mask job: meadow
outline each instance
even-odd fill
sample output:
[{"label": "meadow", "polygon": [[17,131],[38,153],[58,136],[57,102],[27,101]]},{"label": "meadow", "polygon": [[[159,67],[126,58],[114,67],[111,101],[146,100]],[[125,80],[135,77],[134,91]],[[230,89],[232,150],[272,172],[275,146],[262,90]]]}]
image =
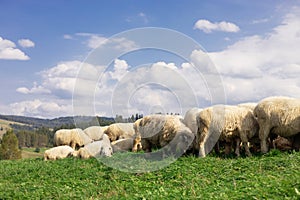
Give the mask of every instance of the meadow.
[{"label": "meadow", "polygon": [[44,162],[42,157],[10,161],[5,160],[0,161],[0,199],[72,199],[76,198],[81,199],[266,199],[300,199],[300,152],[281,152],[273,149],[270,153],[263,155],[258,155],[250,157],[232,158],[224,158],[211,155],[205,158],[199,158],[192,156],[185,156],[180,158],[170,165],[158,171],[143,173],[126,173],[107,166],[95,159],[82,160],[74,158],[69,158],[61,160]]}]

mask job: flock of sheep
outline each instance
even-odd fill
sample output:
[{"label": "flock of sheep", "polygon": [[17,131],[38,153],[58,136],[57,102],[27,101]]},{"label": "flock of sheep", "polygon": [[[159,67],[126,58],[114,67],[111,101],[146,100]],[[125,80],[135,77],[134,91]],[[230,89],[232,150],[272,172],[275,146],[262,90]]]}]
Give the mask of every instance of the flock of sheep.
[{"label": "flock of sheep", "polygon": [[149,115],[137,120],[133,123],[116,123],[105,127],[95,126],[90,127],[84,130],[80,129],[62,129],[57,131],[54,136],[55,147],[45,151],[44,156],[45,160],[53,160],[65,158],[69,156],[79,157],[84,159],[92,157],[103,156],[110,156],[115,152],[137,151],[142,150],[147,153],[152,151],[153,148],[161,148],[165,149],[164,153],[179,153],[179,155],[186,153],[198,153],[199,157],[204,157],[214,148],[218,154],[220,151],[220,147],[224,149],[225,154],[229,154],[233,148],[236,155],[240,156],[241,147],[244,147],[246,155],[251,156],[251,151],[260,151],[265,154],[268,150],[268,146],[281,149],[294,149],[299,150],[300,144],[300,99],[285,97],[268,97],[257,103],[248,103],[236,105],[217,105],[202,109],[198,108],[193,108],[187,111],[184,117],[173,115]]}]

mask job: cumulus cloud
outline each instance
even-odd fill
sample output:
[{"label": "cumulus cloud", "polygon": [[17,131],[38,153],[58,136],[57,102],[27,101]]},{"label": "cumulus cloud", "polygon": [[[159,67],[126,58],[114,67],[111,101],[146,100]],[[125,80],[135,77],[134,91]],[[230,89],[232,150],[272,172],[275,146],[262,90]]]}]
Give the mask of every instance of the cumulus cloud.
[{"label": "cumulus cloud", "polygon": [[20,87],[15,90],[18,92],[24,94],[50,94],[51,92],[50,90],[43,87],[44,86],[37,85],[36,81],[35,83],[34,81],[34,86],[30,89],[29,89],[26,87]]},{"label": "cumulus cloud", "polygon": [[50,100],[46,100],[34,99],[35,100],[23,101],[10,104],[13,114],[18,115],[46,118],[53,118],[59,116],[67,116],[72,114],[72,106],[70,102],[61,102],[63,101],[59,100],[58,99],[56,103],[54,100],[48,101]]},{"label": "cumulus cloud", "polygon": [[18,49],[16,47],[15,43],[9,40],[5,39],[4,40],[1,36],[0,39],[0,59],[15,60],[28,60],[30,59],[25,53]]},{"label": "cumulus cloud", "polygon": [[22,102],[11,105],[15,112],[21,114],[41,116],[60,116],[68,114],[72,110],[71,103],[73,93],[73,105],[75,105],[76,114],[99,114],[109,116],[120,114],[127,116],[137,112],[147,114],[158,112],[178,112],[183,114],[188,108],[196,106],[203,107],[220,102],[226,98],[228,104],[235,104],[245,102],[254,102],[268,96],[277,95],[282,95],[300,98],[300,59],[299,55],[300,49],[300,15],[299,9],[294,9],[284,17],[282,22],[269,32],[263,35],[253,35],[242,38],[221,51],[207,52],[196,50],[190,52],[190,62],[176,63],[166,62],[162,59],[155,63],[136,66],[132,66],[130,61],[125,58],[114,60],[110,67],[98,66],[87,63],[83,64],[79,61],[62,62],[40,73],[42,80],[40,84],[36,84],[30,89],[26,87],[19,87],[17,91],[26,94],[33,94],[44,89],[51,91],[51,99]]},{"label": "cumulus cloud", "polygon": [[218,22],[213,23],[209,21],[204,19],[201,19],[197,21],[194,26],[194,29],[198,29],[203,31],[206,33],[210,33],[213,31],[231,32],[238,32],[240,29],[236,24],[229,22],[224,21]]},{"label": "cumulus cloud", "polygon": [[18,40],[18,43],[21,47],[26,48],[30,48],[35,46],[35,43],[32,41],[28,39],[22,39]]},{"label": "cumulus cloud", "polygon": [[[214,52],[209,52],[208,55],[214,63],[223,79],[226,92],[229,102],[234,103],[244,101],[253,101],[258,100],[267,96],[276,95],[284,95],[296,97],[300,98],[300,87],[298,78],[300,74],[300,58],[298,55],[300,51],[300,16],[299,8],[296,8],[284,17],[282,23],[277,26],[267,34],[249,36],[241,39],[228,47],[222,51]],[[194,57],[201,57],[201,55],[197,56]]]}]

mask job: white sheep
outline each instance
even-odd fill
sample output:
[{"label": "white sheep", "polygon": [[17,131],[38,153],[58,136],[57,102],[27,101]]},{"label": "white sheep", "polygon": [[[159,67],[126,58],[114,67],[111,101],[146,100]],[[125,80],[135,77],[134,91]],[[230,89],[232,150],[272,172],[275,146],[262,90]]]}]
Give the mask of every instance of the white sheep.
[{"label": "white sheep", "polygon": [[80,129],[59,129],[61,130],[57,130],[54,135],[54,144],[55,146],[68,145],[72,147],[74,150],[76,147],[80,147],[84,145],[84,142],[82,138],[79,133],[83,130]]},{"label": "white sheep", "polygon": [[193,142],[193,149],[198,150],[199,150],[199,146],[197,145],[196,141],[198,141],[197,137],[197,133],[198,127],[196,118],[199,114],[202,109],[198,108],[191,108],[186,112],[184,117],[183,122],[192,132],[194,134],[195,138]]},{"label": "white sheep", "polygon": [[60,146],[54,147],[49,149],[44,152],[44,160],[51,160],[62,159],[71,156],[73,154],[74,150],[72,147],[65,145],[64,146]]},{"label": "white sheep", "polygon": [[85,134],[89,136],[92,140],[96,141],[101,140],[103,135],[103,131],[101,126],[92,126],[90,127],[89,127],[83,130]]},{"label": "white sheep", "polygon": [[135,132],[134,131],[133,127],[133,123],[115,123],[110,125],[109,125],[105,131],[103,132],[106,134],[107,134],[111,142],[121,139],[132,138]]},{"label": "white sheep", "polygon": [[130,151],[132,149],[133,145],[133,138],[129,138],[125,139],[121,139],[111,142],[111,143],[113,150],[114,154],[115,152],[119,152]]},{"label": "white sheep", "polygon": [[170,115],[150,115],[142,118],[138,120],[134,123],[134,128],[136,133],[135,135],[133,147],[132,151],[136,151],[142,149],[146,152],[152,152],[152,147],[156,147],[161,148],[168,145],[168,151],[172,153],[176,153],[181,152],[183,153],[190,148],[194,139],[194,135],[189,128],[185,126],[179,117]]},{"label": "white sheep", "polygon": [[257,105],[254,110],[254,114],[257,118],[260,128],[259,132],[259,136],[261,144],[261,152],[264,153],[268,152],[267,142],[268,136],[269,138],[270,133],[278,135],[284,137],[290,137],[299,134],[300,130],[300,99],[298,99],[287,97],[278,97],[269,97],[262,100]]},{"label": "white sheep", "polygon": [[[198,133],[199,157],[205,157],[206,151],[210,151],[217,141],[224,141],[228,144],[230,144],[234,141],[236,144],[236,148],[235,152],[239,157],[239,153],[240,141],[244,145],[247,156],[252,156],[247,143],[251,137],[255,136],[258,132],[258,124],[251,110],[247,108],[243,107],[224,105],[216,105],[202,110],[197,117]],[[231,145],[229,148],[227,144],[225,151],[231,150]]]},{"label": "white sheep", "polygon": [[103,134],[103,136],[102,140],[93,142],[88,144],[77,151],[76,150],[73,154],[74,157],[79,157],[83,159],[85,159],[93,157],[105,156],[109,157],[112,156],[113,152],[113,150],[108,137],[106,134]]},{"label": "white sheep", "polygon": [[84,146],[93,142],[93,140],[81,129],[77,128],[78,131],[77,131],[79,135],[79,136],[83,142],[83,146]]}]

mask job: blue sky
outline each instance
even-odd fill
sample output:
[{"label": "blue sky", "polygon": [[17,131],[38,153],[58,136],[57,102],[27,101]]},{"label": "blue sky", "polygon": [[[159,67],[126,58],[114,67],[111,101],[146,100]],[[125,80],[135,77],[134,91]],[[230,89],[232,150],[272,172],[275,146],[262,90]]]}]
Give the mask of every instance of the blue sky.
[{"label": "blue sky", "polygon": [[[204,72],[197,77],[188,64],[203,65],[206,58],[199,49],[189,52],[189,63],[175,55],[157,50],[148,50],[138,51],[139,44],[127,38],[117,38],[112,43],[126,50],[126,54],[114,60],[109,69],[103,76],[93,94],[95,101],[87,104],[94,104],[93,109],[78,105],[74,112],[74,83],[82,63],[91,64],[85,70],[99,72],[105,68],[87,62],[94,49],[100,45],[107,45],[104,41],[115,35],[135,28],[158,27],[176,31],[185,35],[201,45],[203,50],[219,72],[217,80],[222,81],[225,103],[234,104],[244,102],[255,102],[267,96],[282,95],[300,97],[300,84],[297,78],[300,73],[300,59],[298,55],[300,50],[300,1],[240,1],[236,0],[206,1],[181,1],[177,0],[155,1],[139,1],[135,0],[121,1],[98,1],[94,0],[84,1],[40,1],[34,0],[22,1],[0,0],[0,76],[1,82],[0,113],[50,118],[76,114],[92,114],[111,116],[117,114],[130,115],[136,112],[147,114],[159,111],[184,113],[187,108],[194,106],[203,107],[212,104],[212,91],[205,84],[210,82],[204,79],[210,76]],[[120,94],[115,90],[119,82],[127,86],[135,84],[128,93],[121,93],[117,100],[114,94]],[[152,84],[139,86],[142,82],[137,77],[141,77],[149,83],[169,79],[168,85],[160,88]],[[112,102],[124,102],[123,107],[117,106]],[[84,95],[75,89],[76,97]],[[157,75],[157,71],[168,74]],[[182,90],[192,92],[187,94],[181,92]],[[85,85],[89,86],[87,82],[79,82]],[[160,38],[162,42],[167,38]],[[92,80],[99,80],[98,76]],[[183,103],[181,95],[185,97]],[[176,83],[184,85],[179,87]]]}]

